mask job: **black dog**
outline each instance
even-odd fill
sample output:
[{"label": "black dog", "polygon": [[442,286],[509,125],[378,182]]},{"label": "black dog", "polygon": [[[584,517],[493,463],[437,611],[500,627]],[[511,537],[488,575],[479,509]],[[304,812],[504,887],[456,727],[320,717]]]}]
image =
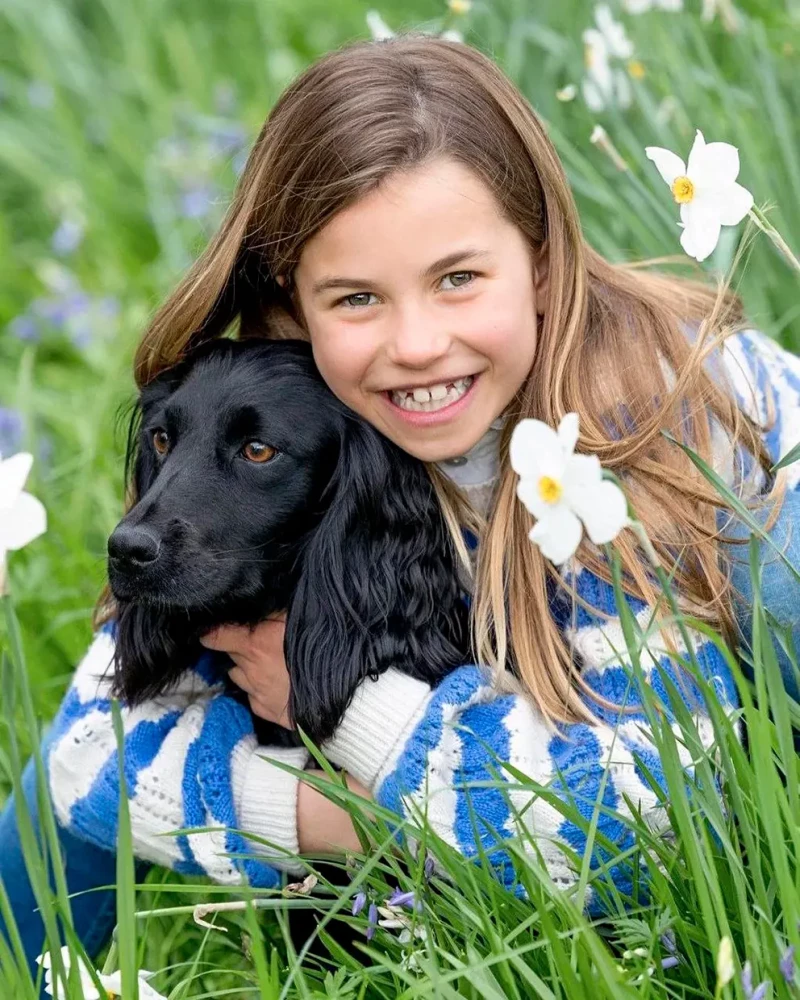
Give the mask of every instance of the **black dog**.
[{"label": "black dog", "polygon": [[[158,377],[142,391],[129,431],[125,475],[138,501],[115,529],[108,542],[110,584],[118,608],[114,692],[131,706],[165,692],[204,652],[198,637],[219,624],[255,625],[276,611],[286,610],[285,656],[291,680],[290,716],[318,744],[332,735],[359,682],[393,667],[432,684],[469,657],[467,609],[460,595],[454,549],[426,469],[334,397],[317,371],[309,345],[301,341],[238,341],[221,339],[199,348],[190,358]],[[261,744],[297,744],[296,733],[255,719]]]}]

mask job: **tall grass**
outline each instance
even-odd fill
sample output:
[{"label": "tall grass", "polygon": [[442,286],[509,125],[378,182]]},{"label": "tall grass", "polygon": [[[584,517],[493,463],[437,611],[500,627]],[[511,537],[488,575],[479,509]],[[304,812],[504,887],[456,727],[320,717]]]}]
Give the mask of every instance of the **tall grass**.
[{"label": "tall grass", "polygon": [[[0,255],[0,451],[32,450],[37,456],[31,488],[48,507],[50,532],[12,563],[15,616],[7,608],[0,731],[0,800],[19,781],[22,762],[39,745],[39,722],[52,716],[90,633],[89,614],[104,572],[106,538],[121,513],[123,409],[132,398],[131,359],[134,343],[155,304],[202,245],[229,197],[243,153],[282,86],[317,54],[364,32],[365,6],[355,0],[217,4],[202,0],[104,0],[100,3],[5,0],[0,41]],[[170,997],[518,997],[717,996],[715,961],[722,937],[731,936],[738,963],[750,959],[754,985],[769,977],[773,997],[797,996],[778,967],[788,943],[798,944],[800,804],[791,726],[798,712],[782,698],[768,620],[756,602],[753,691],[731,651],[725,652],[739,685],[751,746],[745,754],[725,716],[714,717],[718,760],[699,763],[697,785],[687,792],[672,729],[654,731],[667,770],[666,806],[676,837],[660,839],[638,817],[628,820],[654,896],[646,907],[608,898],[613,917],[592,924],[574,900],[554,890],[534,852],[512,847],[528,902],[513,896],[420,825],[415,836],[429,846],[452,879],[426,878],[420,858],[392,853],[392,817],[375,807],[371,820],[354,796],[331,779],[323,787],[357,814],[370,849],[334,883],[324,875],[309,896],[239,891],[193,883],[157,869],[134,892],[129,851],[120,850],[118,934],[108,965],[161,970],[153,985]],[[545,118],[576,193],[587,239],[613,260],[679,253],[676,213],[643,147],[664,145],[686,156],[696,129],[741,148],[741,178],[797,253],[800,246],[800,21],[796,5],[748,0],[739,7],[739,33],[700,20],[697,0],[681,15],[657,11],[624,20],[646,74],[633,82],[634,106],[592,115],[580,98],[563,102],[555,94],[583,76],[580,35],[593,19],[590,5],[574,0],[534,5],[524,0],[477,1],[462,25],[470,40],[497,58]],[[737,280],[753,323],[800,350],[797,280],[765,238],[755,241]],[[425,906],[407,944],[382,927],[367,941],[365,913],[349,916],[357,892],[381,903],[397,885],[415,890]],[[51,893],[43,876],[47,858],[56,858],[55,825],[42,796],[45,837],[38,848],[28,827],[21,831],[52,945],[70,922],[63,884]],[[427,0],[405,0],[380,7],[391,27],[440,26],[444,7]],[[0,947],[0,997],[35,997],[17,942]],[[313,941],[296,953],[286,914],[311,907],[321,920]],[[253,906],[206,916],[227,933],[194,922],[194,904],[253,898]],[[734,258],[742,232],[730,229],[705,268],[723,274]],[[601,122],[628,167],[622,170],[588,138]],[[585,812],[544,786],[537,791],[586,829]],[[602,875],[576,857],[583,892]],[[722,803],[708,778],[718,767],[726,783]],[[603,804],[594,804],[590,834],[601,849],[596,827]],[[699,747],[689,718],[681,740]],[[737,978],[721,995],[745,996]]]}]

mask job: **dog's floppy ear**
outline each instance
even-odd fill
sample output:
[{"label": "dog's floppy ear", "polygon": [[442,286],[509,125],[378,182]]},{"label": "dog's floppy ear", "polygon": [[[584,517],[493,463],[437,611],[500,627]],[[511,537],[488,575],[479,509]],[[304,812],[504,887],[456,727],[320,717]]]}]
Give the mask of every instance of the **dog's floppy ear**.
[{"label": "dog's floppy ear", "polygon": [[176,629],[176,618],[157,608],[124,602],[118,608],[114,655],[114,675],[111,692],[129,705],[137,705],[164,693],[188,669],[196,663],[203,650],[194,631],[181,635]]},{"label": "dog's floppy ear", "polygon": [[287,615],[286,650],[291,673],[291,711],[294,719],[318,744],[332,735],[359,682],[392,667],[431,683],[462,663],[468,651],[467,609],[461,597],[453,547],[431,480],[422,462],[412,458],[363,421],[348,415],[338,462],[324,499],[330,504],[307,546],[298,583]]}]

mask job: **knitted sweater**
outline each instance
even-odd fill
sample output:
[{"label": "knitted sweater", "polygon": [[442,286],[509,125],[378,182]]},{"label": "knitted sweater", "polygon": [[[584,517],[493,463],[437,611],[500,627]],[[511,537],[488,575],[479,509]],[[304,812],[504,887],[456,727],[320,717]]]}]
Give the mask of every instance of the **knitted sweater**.
[{"label": "knitted sweater", "polygon": [[[598,797],[605,808],[599,815],[598,832],[625,851],[634,839],[624,820],[633,804],[654,831],[669,837],[666,813],[633,755],[637,753],[662,791],[666,788],[663,768],[651,742],[645,711],[618,715],[589,703],[602,722],[598,727],[580,723],[548,729],[539,711],[521,695],[497,694],[478,665],[463,665],[434,688],[394,670],[361,684],[332,740],[322,748],[327,758],[362,782],[380,804],[413,821],[423,812],[441,838],[476,863],[480,845],[497,877],[520,894],[506,842],[524,832],[519,846],[533,854],[532,840],[554,881],[566,891],[578,881],[571,852],[580,860],[586,852],[588,826]],[[223,693],[213,653],[206,654],[170,694],[134,709],[123,708],[125,764],[135,852],[141,857],[187,873],[205,874],[220,883],[274,886],[279,880],[276,868],[300,875],[296,823],[297,779],[269,762],[274,758],[302,769],[310,763],[306,750],[258,747],[245,707]],[[108,849],[115,849],[119,789],[117,755],[106,682],[97,679],[108,667],[113,651],[113,622],[96,633],[52,726],[48,756],[51,790],[59,822],[81,837]],[[574,582],[581,597],[611,618],[588,613],[559,590],[550,594],[551,612],[569,643],[586,682],[614,704],[624,702],[631,675],[612,587],[573,560]],[[774,461],[800,441],[800,361],[758,332],[746,331],[727,342],[723,360],[741,406],[762,425],[767,421],[767,385],[775,392],[776,420],[764,439]],[[679,736],[667,683],[674,684],[694,717],[701,740],[710,746],[714,734],[700,690],[664,651],[656,631],[641,659],[645,679],[660,697]],[[441,462],[442,468],[485,506],[497,477],[497,441],[501,417],[460,464]],[[739,707],[733,678],[714,644],[695,632],[692,639],[700,669],[728,715],[735,716]],[[574,802],[585,822],[576,824],[531,788],[482,788],[479,783],[503,775],[497,761],[505,761],[564,800]],[[734,458],[720,436],[715,441],[714,466],[733,483]],[[624,893],[632,893],[629,867],[615,866],[607,874]],[[601,895],[590,887],[584,904],[590,914],[602,912]],[[643,628],[651,611],[642,601],[626,598]],[[212,826],[218,831],[162,836],[175,829]],[[688,778],[693,775],[691,753],[677,744]],[[643,706],[635,681],[627,695],[627,705]],[[608,854],[594,845],[591,870],[603,864]],[[789,468],[790,489],[797,488],[800,469]],[[270,843],[250,841],[237,831],[246,831]],[[257,855],[246,860],[228,857],[238,851]]]}]

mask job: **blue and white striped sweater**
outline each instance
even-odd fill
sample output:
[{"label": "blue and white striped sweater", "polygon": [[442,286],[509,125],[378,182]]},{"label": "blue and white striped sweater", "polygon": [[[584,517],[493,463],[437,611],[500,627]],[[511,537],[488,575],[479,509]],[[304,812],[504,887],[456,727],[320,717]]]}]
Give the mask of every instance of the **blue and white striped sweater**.
[{"label": "blue and white striped sweater", "polygon": [[[512,808],[521,813],[554,882],[567,889],[578,881],[569,849],[581,860],[586,848],[586,830],[529,789],[466,788],[498,773],[496,760],[506,761],[563,800],[572,799],[588,825],[605,776],[598,831],[624,851],[634,840],[623,818],[630,815],[627,797],[657,832],[669,835],[665,810],[633,756],[635,752],[664,791],[664,770],[650,740],[645,712],[619,715],[589,703],[604,725],[573,724],[553,733],[525,698],[493,691],[480,668],[470,664],[453,672],[435,689],[392,671],[361,686],[325,754],[369,787],[377,801],[412,820],[423,812],[435,831],[467,858],[476,858],[479,840],[501,881],[514,888],[513,864],[503,841],[516,835]],[[188,873],[206,874],[220,882],[273,886],[279,879],[273,866],[300,873],[303,867],[281,855],[296,853],[296,780],[258,755],[249,715],[241,705],[223,694],[210,653],[170,696],[136,710],[123,710],[126,732],[125,753],[135,847],[139,855]],[[108,666],[113,640],[110,626],[98,633],[49,734],[51,786],[59,820],[74,832],[108,849],[116,846],[117,762],[106,687],[91,679]],[[576,567],[576,590],[587,603],[612,616],[608,621],[568,602],[565,594],[551,594],[551,612],[576,652],[586,683],[611,702],[642,706],[633,687],[612,587],[587,570]],[[763,424],[767,416],[767,387],[772,386],[777,402],[776,422],[764,439],[774,461],[800,441],[800,360],[750,330],[729,341],[726,364],[741,406]],[[700,691],[662,650],[658,633],[647,643],[659,666],[641,656],[646,679],[666,707],[669,723],[676,722],[664,678],[689,691],[689,705],[705,746],[714,740]],[[732,676],[713,644],[693,635],[698,663],[727,714],[739,707]],[[170,829],[209,825],[237,826],[276,845],[271,852],[233,832],[162,837]],[[261,753],[301,768],[307,764],[307,752],[261,748]],[[630,869],[615,867],[607,874],[623,893],[631,894]],[[651,612],[644,602],[626,598],[644,629]],[[224,854],[253,850],[271,862],[251,858],[234,863]],[[601,912],[600,897],[590,889],[585,902],[590,913]],[[592,868],[606,860],[606,852],[594,845]],[[690,753],[678,744],[684,766],[692,773]],[[798,470],[789,468],[790,489],[798,486]]]}]

